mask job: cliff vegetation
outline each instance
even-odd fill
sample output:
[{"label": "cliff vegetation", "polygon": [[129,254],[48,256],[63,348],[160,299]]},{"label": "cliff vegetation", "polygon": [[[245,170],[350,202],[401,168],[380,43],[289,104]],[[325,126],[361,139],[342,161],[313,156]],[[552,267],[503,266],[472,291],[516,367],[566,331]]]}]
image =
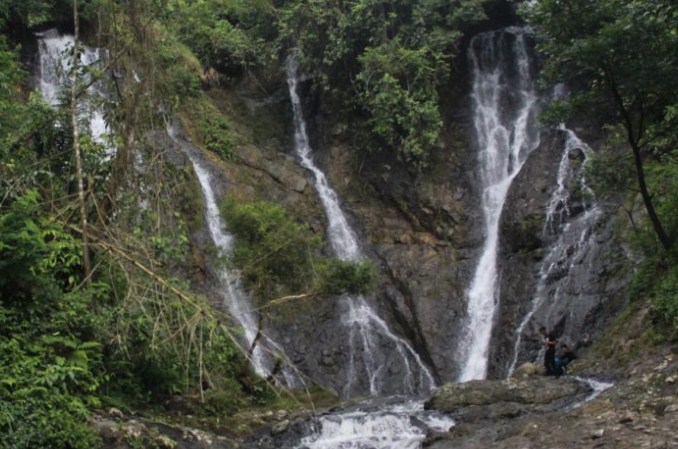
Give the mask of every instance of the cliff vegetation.
[{"label": "cliff vegetation", "polygon": [[[272,105],[270,123],[247,122],[247,100],[263,102],[283,96],[287,58],[296,57],[307,77],[312,109],[330,111],[333,123],[350,125],[351,132],[339,132],[352,158],[372,153],[416,176],[439,175],[434,166],[444,128],[441,92],[460,79],[462,43],[468,34],[488,24],[486,14],[501,1],[461,0],[356,0],[352,2],[325,0],[4,0],[0,12],[0,448],[96,448],[104,443],[87,418],[110,408],[211,428],[229,437],[250,430],[229,419],[246,409],[300,406],[303,402],[332,396],[323,391],[295,395],[254,374],[239,343],[239,331],[211,301],[205,283],[205,255],[197,248],[203,221],[202,196],[189,163],[161,144],[169,118],[178,120],[193,143],[204,150],[211,162],[238,175],[263,176],[277,188],[304,182],[278,175],[269,154],[279,154],[291,132],[281,123],[289,114]],[[547,115],[553,120],[592,116],[605,130],[597,136],[604,144],[590,173],[598,192],[606,191],[627,212],[629,225],[618,230],[639,260],[631,296],[636,308],[649,309],[647,346],[678,340],[678,274],[676,244],[678,228],[678,60],[678,10],[672,1],[564,1],[540,0],[525,15],[539,33],[547,82],[567,82],[574,89],[570,100],[556,103]],[[318,206],[301,189],[278,204],[257,189],[228,197],[221,208],[237,239],[232,261],[260,306],[274,313],[284,297],[316,301],[342,292],[371,292],[383,274],[374,263],[346,263],[327,256]],[[36,46],[34,34],[53,26],[76,35],[76,54],[84,45],[107,49],[100,67],[76,67],[60,106],[53,108],[32,87],[30,49]],[[107,145],[90,137],[73,106],[88,100],[90,83],[105,79],[109,94],[100,101],[114,138]],[[162,441],[146,434],[127,434],[130,447],[162,447]]]}]

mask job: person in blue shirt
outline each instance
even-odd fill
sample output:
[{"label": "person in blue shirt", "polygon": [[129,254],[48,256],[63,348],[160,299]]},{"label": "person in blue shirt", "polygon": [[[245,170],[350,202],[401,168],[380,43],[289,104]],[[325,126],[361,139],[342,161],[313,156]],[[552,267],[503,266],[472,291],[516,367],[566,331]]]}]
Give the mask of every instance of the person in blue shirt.
[{"label": "person in blue shirt", "polygon": [[566,343],[562,343],[555,359],[556,370],[557,374],[561,375],[565,373],[567,367],[571,362],[577,358],[575,353]]}]

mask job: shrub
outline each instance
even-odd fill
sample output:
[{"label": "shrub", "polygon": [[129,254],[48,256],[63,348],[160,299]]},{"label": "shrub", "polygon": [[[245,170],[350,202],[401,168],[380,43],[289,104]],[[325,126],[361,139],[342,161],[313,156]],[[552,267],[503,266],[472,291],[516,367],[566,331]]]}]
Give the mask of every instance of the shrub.
[{"label": "shrub", "polygon": [[655,323],[672,339],[678,339],[678,269],[674,268],[668,274],[665,278],[661,280],[656,288],[652,301],[652,310]]},{"label": "shrub", "polygon": [[295,222],[281,206],[262,201],[245,204],[239,204],[231,197],[224,202],[222,209],[229,227],[237,238],[234,249],[233,262],[241,272],[247,286],[262,300],[270,300],[278,296],[297,294],[303,292],[317,294],[366,293],[372,289],[375,277],[375,271],[370,261],[352,262],[322,256],[322,241],[309,227]]}]

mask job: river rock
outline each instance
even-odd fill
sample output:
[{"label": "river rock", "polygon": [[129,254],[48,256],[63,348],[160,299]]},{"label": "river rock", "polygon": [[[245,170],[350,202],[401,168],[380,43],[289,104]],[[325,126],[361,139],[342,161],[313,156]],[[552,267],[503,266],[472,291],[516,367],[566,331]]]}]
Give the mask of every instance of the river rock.
[{"label": "river rock", "polygon": [[271,432],[273,435],[277,435],[287,431],[290,425],[290,421],[288,420],[284,420],[277,423],[271,428]]},{"label": "river rock", "polygon": [[533,363],[527,362],[522,365],[514,371],[511,377],[516,378],[523,378],[543,375],[544,371],[544,368],[540,366]]},{"label": "river rock", "polygon": [[[447,384],[437,390],[425,404],[425,408],[458,415],[463,412],[463,407],[476,406],[482,406],[487,408],[488,415],[498,414],[514,414],[521,410],[526,410],[549,404],[575,400],[590,391],[589,387],[582,383],[573,379],[566,378],[556,379],[548,377],[532,377],[524,379],[511,378],[506,380],[497,381],[487,380],[483,381],[479,380],[456,384]],[[497,403],[509,403],[528,407],[521,407],[517,408],[513,405],[508,409],[497,410]]]}]

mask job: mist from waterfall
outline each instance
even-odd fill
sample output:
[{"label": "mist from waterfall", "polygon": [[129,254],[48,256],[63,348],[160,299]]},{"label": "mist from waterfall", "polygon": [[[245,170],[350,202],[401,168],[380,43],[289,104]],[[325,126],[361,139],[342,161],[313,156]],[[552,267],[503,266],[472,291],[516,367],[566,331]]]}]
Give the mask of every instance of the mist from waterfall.
[{"label": "mist from waterfall", "polygon": [[479,162],[482,198],[481,203],[484,219],[485,241],[471,284],[467,291],[467,319],[458,350],[462,365],[459,381],[485,378],[487,374],[489,347],[494,319],[499,297],[498,286],[497,255],[499,239],[499,221],[508,191],[514,178],[519,172],[528,155],[539,143],[539,132],[536,116],[539,103],[532,71],[532,63],[527,44],[529,32],[520,28],[511,27],[501,30],[479,34],[471,40],[468,53],[473,75],[472,97],[474,106],[473,115]]},{"label": "mist from waterfall", "polygon": [[[402,393],[414,394],[432,389],[435,385],[431,373],[408,342],[392,332],[385,321],[372,309],[363,295],[343,295],[349,309],[342,322],[350,327],[350,339],[349,343],[351,350],[344,395],[351,396],[354,381],[360,376],[365,375],[369,382],[369,394],[374,395],[380,394],[384,387],[383,383],[388,355],[383,353],[381,348],[388,346],[396,355],[403,371],[402,380]],[[314,163],[298,90],[299,79],[296,57],[289,57],[287,67],[287,81],[293,110],[294,126],[295,150],[303,167],[310,171],[313,177],[313,184],[324,207],[328,223],[327,233],[329,242],[335,255],[340,259],[346,261],[358,261],[364,259],[356,236],[341,208],[336,192],[330,187],[326,176]]]}]

